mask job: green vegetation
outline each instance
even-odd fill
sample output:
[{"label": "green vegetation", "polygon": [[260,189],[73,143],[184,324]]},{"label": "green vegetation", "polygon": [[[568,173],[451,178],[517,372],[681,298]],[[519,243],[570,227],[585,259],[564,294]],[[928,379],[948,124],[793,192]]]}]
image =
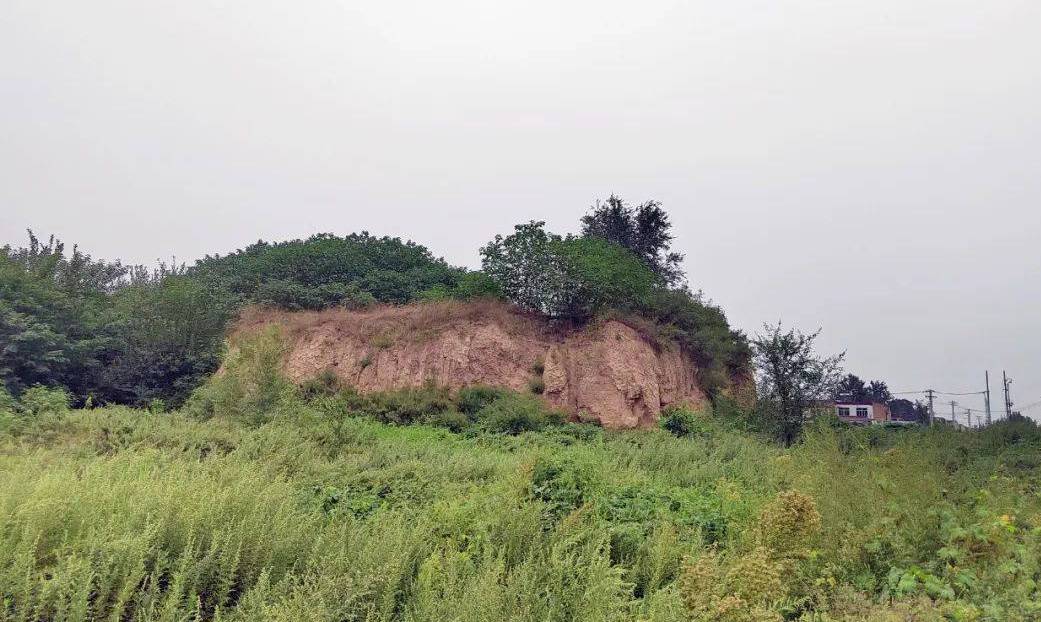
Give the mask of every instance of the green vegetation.
[{"label": "green vegetation", "polygon": [[[995,622],[1041,620],[1041,430],[1027,419],[1005,421],[985,429],[848,427],[833,416],[807,420],[810,407],[822,398],[889,399],[886,385],[840,374],[840,357],[815,353],[813,335],[771,326],[751,342],[729,326],[722,311],[684,287],[667,216],[654,201],[633,208],[613,196],[582,219],[582,236],[557,236],[533,221],[483,247],[483,271],[454,269],[414,243],[359,234],[253,245],[230,255],[150,271],[102,261],[30,235],[29,247],[0,249],[0,621],[129,620],[497,621],[922,621]],[[455,392],[434,385],[361,396],[330,370],[297,387],[281,374],[286,344],[274,326],[224,345],[226,325],[245,304],[303,310],[498,296],[566,325],[620,318],[662,347],[678,346],[697,359],[710,402],[697,410],[675,405],[663,412],[658,429],[616,432],[571,422],[543,402],[545,363],[536,360],[524,392],[475,385]],[[760,398],[753,411],[727,389],[735,376],[748,376],[755,362]],[[401,335],[372,331],[371,350],[388,349]]]},{"label": "green vegetation", "polygon": [[584,322],[609,308],[624,308],[648,297],[656,284],[658,278],[637,257],[619,245],[597,238],[562,237],[545,231],[543,222],[533,222],[516,226],[515,233],[506,237],[499,236],[481,250],[484,273],[497,283],[505,297],[520,306],[553,318]]},{"label": "green vegetation", "polygon": [[795,329],[783,330],[782,324],[764,326],[766,330],[753,341],[759,375],[759,407],[764,423],[773,428],[776,437],[789,446],[801,436],[808,412],[812,405],[831,396],[840,377],[840,367],[844,354],[829,356],[820,356],[813,347],[820,331],[807,335]]},{"label": "green vegetation", "polygon": [[[0,380],[15,396],[35,385],[66,388],[76,404],[180,405],[217,368],[227,327],[245,305],[265,305],[288,310],[361,309],[372,305],[489,297],[502,298],[555,320],[579,325],[612,315],[648,325],[661,343],[677,344],[700,362],[703,386],[716,396],[735,375],[748,375],[750,354],[746,337],[730,328],[722,311],[681,286],[680,255],[669,250],[671,239],[669,218],[655,201],[632,208],[614,196],[582,218],[582,237],[546,233],[541,222],[518,225],[513,236],[498,237],[481,249],[484,270],[473,272],[451,266],[414,242],[360,232],[343,236],[320,234],[307,239],[272,243],[261,241],[229,254],[208,256],[191,266],[160,266],[154,270],[94,259],[74,248],[71,254],[53,237],[44,244],[30,232],[28,247],[0,247]],[[374,347],[387,347],[386,338],[377,338]]]},{"label": "green vegetation", "polygon": [[60,385],[79,395],[85,395],[100,384],[106,363],[117,355],[119,348],[115,329],[106,314],[107,294],[125,273],[121,265],[95,261],[75,248],[67,258],[60,242],[43,243],[30,233],[29,247],[15,250],[5,246],[0,252],[0,378],[11,392],[19,393],[35,384]]},{"label": "green vegetation", "polygon": [[478,296],[494,290],[486,279],[447,265],[422,246],[392,238],[356,234],[340,237],[325,234],[276,244],[260,242],[226,256],[210,256],[189,267],[164,265],[153,271],[96,260],[76,249],[67,254],[62,243],[52,238],[44,244],[31,233],[27,248],[2,247],[0,256],[0,380],[16,395],[36,384],[67,389],[77,403],[119,403],[145,406],[157,399],[177,406],[216,369],[227,324],[245,304],[269,305],[294,310],[340,306],[355,309],[378,303],[402,303],[443,294],[462,298]]},{"label": "green vegetation", "polygon": [[[667,251],[669,223],[654,203],[645,205],[649,215],[638,221],[634,215],[611,218],[611,212],[601,213],[600,207],[584,219],[586,236],[559,236],[545,230],[543,221],[517,225],[512,235],[498,237],[481,249],[483,273],[495,283],[504,298],[524,308],[560,320],[581,324],[603,317],[621,317],[648,330],[662,344],[676,344],[701,363],[701,385],[714,397],[736,376],[750,374],[751,349],[746,336],[730,327],[722,310],[685,288],[671,286],[681,275],[676,265],[681,257]],[[659,226],[659,230],[625,231],[638,225],[646,229]]]},{"label": "green vegetation", "polygon": [[682,280],[684,275],[681,266],[683,255],[669,249],[673,237],[670,232],[671,226],[668,215],[657,201],[649,201],[634,207],[615,195],[611,195],[607,200],[597,203],[581,220],[583,237],[601,239],[624,247],[643,262],[665,285],[674,286]]},{"label": "green vegetation", "polygon": [[276,243],[261,241],[228,255],[207,257],[193,266],[192,273],[201,281],[228,292],[240,303],[267,304],[288,309],[319,309],[335,306],[359,307],[374,303],[404,303],[417,299],[426,290],[436,288],[453,289],[465,272],[433,257],[428,249],[413,242],[387,237],[377,237],[364,232],[341,237],[321,233],[308,239]]},{"label": "green vegetation", "polygon": [[802,442],[785,449],[748,432],[732,405],[714,412],[669,411],[660,430],[609,432],[590,425],[565,424],[533,397],[482,386],[453,393],[435,387],[360,397],[328,375],[297,389],[277,375],[278,334],[269,331],[229,352],[224,371],[199,388],[183,410],[167,413],[118,406],[70,411],[65,391],[36,387],[15,398],[0,391],[0,620],[530,620],[535,621],[1032,620],[1041,615],[1041,496],[1041,431],[1029,421],[1005,422],[974,433],[945,428],[890,430],[813,424]]}]

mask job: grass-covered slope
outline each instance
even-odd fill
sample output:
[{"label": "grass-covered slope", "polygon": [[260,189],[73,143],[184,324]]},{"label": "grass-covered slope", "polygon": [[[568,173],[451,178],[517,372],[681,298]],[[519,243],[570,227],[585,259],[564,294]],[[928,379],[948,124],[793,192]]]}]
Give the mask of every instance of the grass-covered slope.
[{"label": "grass-covered slope", "polygon": [[[575,620],[904,620],[1036,620],[1041,504],[1038,494],[1041,433],[1029,422],[1004,423],[982,432],[813,429],[803,444],[784,450],[739,431],[723,417],[686,416],[669,419],[681,438],[664,430],[618,433],[542,420],[537,431],[482,425],[482,419],[525,400],[512,395],[474,404],[481,396],[451,398],[474,416],[456,434],[436,420],[395,417],[394,413],[423,411],[421,397],[358,400],[315,390],[309,399],[281,394],[263,419],[216,411],[208,421],[183,412],[153,413],[121,407],[69,411],[43,394],[0,418],[0,619],[25,620]],[[255,390],[211,402],[222,409]]]}]

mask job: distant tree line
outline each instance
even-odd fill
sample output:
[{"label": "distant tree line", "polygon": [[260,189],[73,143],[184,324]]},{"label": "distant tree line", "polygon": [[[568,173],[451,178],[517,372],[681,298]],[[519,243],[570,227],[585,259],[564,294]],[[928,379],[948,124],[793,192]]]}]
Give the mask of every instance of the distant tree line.
[{"label": "distant tree line", "polygon": [[336,307],[356,309],[379,303],[394,304],[453,298],[498,297],[555,320],[581,325],[610,313],[637,314],[652,321],[661,334],[682,346],[702,364],[704,384],[714,392],[736,374],[748,374],[751,350],[747,337],[730,327],[722,310],[687,288],[680,265],[683,256],[671,250],[671,222],[659,203],[650,201],[633,207],[614,195],[594,205],[581,221],[581,234],[561,236],[547,231],[543,222],[519,224],[510,236],[498,236],[481,249],[482,270],[473,271],[451,266],[417,243],[360,232],[343,236],[320,234],[307,239],[273,243],[261,241],[226,255],[207,256],[191,265],[161,265],[153,269],[94,258],[51,237],[44,242],[30,231],[27,247],[0,247],[0,381],[15,396],[35,385],[66,388],[77,404],[104,403],[179,405],[218,365],[227,324],[247,305],[265,305],[290,310],[314,310]]}]

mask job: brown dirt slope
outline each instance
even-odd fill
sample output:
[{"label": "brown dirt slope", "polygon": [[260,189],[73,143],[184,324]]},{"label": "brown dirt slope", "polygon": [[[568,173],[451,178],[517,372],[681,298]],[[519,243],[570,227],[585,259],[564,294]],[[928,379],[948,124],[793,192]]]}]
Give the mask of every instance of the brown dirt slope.
[{"label": "brown dirt slope", "polygon": [[282,326],[289,345],[285,369],[291,379],[300,382],[329,370],[362,393],[420,386],[428,382],[455,388],[482,383],[526,392],[541,379],[545,401],[567,411],[577,420],[597,421],[609,429],[654,426],[664,406],[681,403],[697,406],[707,399],[698,382],[698,367],[675,347],[662,347],[623,320],[608,320],[577,330],[555,329],[543,321],[501,303],[487,301],[468,303],[450,301],[356,311],[282,312],[255,309],[246,313],[236,328],[235,335],[273,322]]}]

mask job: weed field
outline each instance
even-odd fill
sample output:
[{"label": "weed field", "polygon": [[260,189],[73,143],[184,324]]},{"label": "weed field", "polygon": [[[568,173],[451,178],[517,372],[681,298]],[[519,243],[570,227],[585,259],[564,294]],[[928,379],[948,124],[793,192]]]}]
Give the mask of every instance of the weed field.
[{"label": "weed field", "polygon": [[70,411],[46,399],[0,417],[0,617],[12,620],[664,620],[1037,620],[1041,505],[1038,493],[1041,434],[1031,422],[1002,423],[983,431],[812,428],[802,443],[784,450],[704,412],[692,418],[681,438],[665,430],[608,433],[592,426],[553,423],[517,433],[468,428],[458,433],[439,425],[386,423],[334,396],[284,399],[265,421],[117,408]]}]

